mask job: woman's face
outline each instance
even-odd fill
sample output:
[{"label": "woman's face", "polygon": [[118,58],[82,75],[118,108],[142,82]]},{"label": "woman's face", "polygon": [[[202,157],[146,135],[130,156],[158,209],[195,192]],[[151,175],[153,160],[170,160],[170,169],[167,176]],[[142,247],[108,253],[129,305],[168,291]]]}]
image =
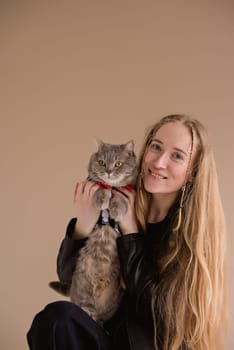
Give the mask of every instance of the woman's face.
[{"label": "woman's face", "polygon": [[188,165],[190,159],[191,143],[191,136],[189,131],[186,126],[178,122],[169,122],[161,127],[154,136],[144,155],[142,166],[142,177],[144,185],[146,191],[153,194],[172,194],[176,195],[183,185],[184,185],[187,173]]}]

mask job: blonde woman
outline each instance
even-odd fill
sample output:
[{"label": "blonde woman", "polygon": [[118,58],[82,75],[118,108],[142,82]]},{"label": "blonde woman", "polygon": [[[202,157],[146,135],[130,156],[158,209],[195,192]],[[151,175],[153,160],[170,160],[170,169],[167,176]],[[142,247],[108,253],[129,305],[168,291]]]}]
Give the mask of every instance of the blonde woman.
[{"label": "blonde woman", "polygon": [[[136,198],[136,210],[139,226],[146,232],[147,222],[160,222],[168,216],[168,242],[163,253],[155,265],[155,273],[159,274],[158,281],[152,285],[152,300],[155,330],[155,338],[161,340],[163,344],[163,349],[179,349],[182,344],[186,344],[188,348],[197,350],[222,349],[221,340],[221,328],[225,326],[225,223],[218,185],[215,163],[211,147],[208,142],[207,134],[203,126],[200,122],[183,115],[171,115],[164,118],[150,129],[143,146],[140,162],[141,175],[139,181]],[[160,333],[159,323],[163,323],[163,338]]]},{"label": "blonde woman", "polygon": [[[28,342],[31,350],[57,349],[81,350],[85,349],[110,350],[116,349],[129,350],[223,350],[222,336],[225,325],[225,225],[222,204],[220,198],[215,162],[205,129],[200,122],[184,115],[168,115],[148,129],[139,159],[139,174],[136,192],[125,189],[112,190],[118,195],[124,196],[128,203],[128,211],[119,224],[122,235],[117,240],[117,244],[123,279],[126,288],[124,302],[114,317],[101,328],[75,305],[66,301],[51,303],[35,317],[28,335]],[[75,203],[77,214],[70,222],[58,256],[58,274],[61,281],[70,284],[76,257],[101,213],[93,207],[91,199],[98,186],[90,181],[78,185],[82,190],[76,192]]]}]

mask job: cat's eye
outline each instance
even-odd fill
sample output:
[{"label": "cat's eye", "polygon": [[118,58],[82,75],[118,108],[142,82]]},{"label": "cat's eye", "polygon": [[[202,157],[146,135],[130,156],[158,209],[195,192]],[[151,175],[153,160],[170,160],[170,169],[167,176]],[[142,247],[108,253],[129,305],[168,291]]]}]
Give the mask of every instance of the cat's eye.
[{"label": "cat's eye", "polygon": [[124,164],[120,161],[117,161],[115,164],[115,167],[119,168]]},{"label": "cat's eye", "polygon": [[106,164],[106,162],[105,161],[100,159],[98,162],[100,166],[105,166]]}]

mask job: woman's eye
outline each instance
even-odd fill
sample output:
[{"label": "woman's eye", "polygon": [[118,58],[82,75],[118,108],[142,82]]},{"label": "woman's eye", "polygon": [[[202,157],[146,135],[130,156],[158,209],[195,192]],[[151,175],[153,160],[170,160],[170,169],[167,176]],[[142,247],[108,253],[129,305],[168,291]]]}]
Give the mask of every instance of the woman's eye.
[{"label": "woman's eye", "polygon": [[155,151],[161,151],[161,146],[158,144],[152,143],[154,144],[151,144],[150,148],[151,146],[151,150],[152,149]]},{"label": "woman's eye", "polygon": [[115,164],[115,167],[119,168],[124,164],[120,161],[117,161]]},{"label": "woman's eye", "polygon": [[182,160],[185,158],[181,155],[183,154],[181,154],[177,152],[173,154],[173,158],[177,160]]},{"label": "woman's eye", "polygon": [[104,160],[99,160],[98,163],[100,166],[105,166],[106,164]]}]

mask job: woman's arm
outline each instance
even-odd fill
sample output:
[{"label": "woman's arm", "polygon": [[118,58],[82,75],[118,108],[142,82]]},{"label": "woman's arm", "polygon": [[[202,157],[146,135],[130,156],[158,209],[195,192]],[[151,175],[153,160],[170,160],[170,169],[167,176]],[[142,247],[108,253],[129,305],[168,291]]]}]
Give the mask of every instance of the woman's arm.
[{"label": "woman's arm", "polygon": [[79,250],[84,246],[88,236],[92,231],[97,221],[100,214],[100,210],[94,207],[93,202],[93,196],[99,187],[98,185],[93,182],[89,181],[85,181],[76,184],[74,195],[74,203],[76,214],[78,219],[74,218],[70,221],[67,228],[65,237],[61,244],[58,255],[57,260],[57,273],[59,278],[62,283],[71,283],[72,275],[73,274],[77,258],[79,254]]},{"label": "woman's arm", "polygon": [[72,218],[67,226],[66,235],[61,244],[57,258],[57,272],[59,279],[62,283],[66,283],[70,284],[74,270],[79,251],[85,244],[87,238],[77,239],[73,239],[74,235],[75,227],[77,220],[76,218]]},{"label": "woman's arm", "polygon": [[151,308],[152,288],[156,280],[151,268],[152,265],[148,257],[146,246],[146,236],[143,234],[135,234],[135,233],[119,237],[117,240],[117,244],[122,273],[124,281],[125,282],[130,299],[134,306],[135,311],[140,318],[148,320],[151,314]]},{"label": "woman's arm", "polygon": [[114,191],[115,195],[123,196],[127,202],[127,212],[123,217],[119,224],[121,230],[122,236],[117,239],[117,244],[120,262],[123,278],[127,288],[127,291],[136,313],[142,318],[148,319],[151,314],[151,305],[152,287],[154,283],[154,279],[151,270],[152,263],[150,262],[146,244],[146,235],[138,232],[134,205],[135,197],[135,191],[123,188],[119,188],[118,191]]}]

